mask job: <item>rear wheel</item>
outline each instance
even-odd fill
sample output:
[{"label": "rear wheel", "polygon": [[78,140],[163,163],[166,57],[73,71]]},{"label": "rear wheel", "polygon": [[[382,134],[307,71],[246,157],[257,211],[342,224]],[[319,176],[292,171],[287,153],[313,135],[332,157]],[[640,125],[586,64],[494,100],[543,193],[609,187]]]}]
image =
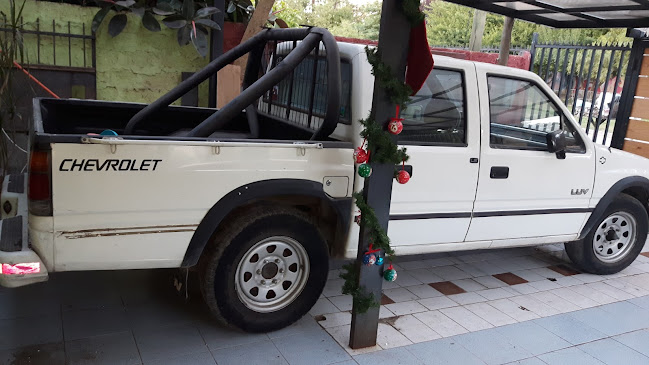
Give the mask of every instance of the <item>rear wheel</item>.
[{"label": "rear wheel", "polygon": [[201,264],[201,283],[204,299],[210,310],[219,321],[247,332],[267,332],[285,327],[296,321],[308,312],[318,299],[325,285],[328,272],[328,251],[326,243],[319,231],[302,212],[289,208],[274,209],[270,208],[252,212],[230,224],[204,254]]},{"label": "rear wheel", "polygon": [[609,206],[598,222],[582,240],[565,244],[566,252],[572,261],[584,271],[596,274],[612,274],[620,271],[627,267],[637,258],[645,243],[649,222],[647,212],[641,203],[634,198],[625,194],[621,194]]}]

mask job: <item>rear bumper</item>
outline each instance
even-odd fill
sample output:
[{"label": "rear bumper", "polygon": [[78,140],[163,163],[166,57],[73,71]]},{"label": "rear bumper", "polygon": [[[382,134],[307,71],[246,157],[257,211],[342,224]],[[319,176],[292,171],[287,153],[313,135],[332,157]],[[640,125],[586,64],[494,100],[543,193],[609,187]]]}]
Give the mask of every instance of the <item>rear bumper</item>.
[{"label": "rear bumper", "polygon": [[2,220],[0,220],[0,286],[9,287],[18,287],[48,280],[48,271],[37,253],[30,248],[28,233],[28,220],[26,188],[26,175],[8,175],[2,185],[2,193],[0,203],[0,208],[2,212]]}]

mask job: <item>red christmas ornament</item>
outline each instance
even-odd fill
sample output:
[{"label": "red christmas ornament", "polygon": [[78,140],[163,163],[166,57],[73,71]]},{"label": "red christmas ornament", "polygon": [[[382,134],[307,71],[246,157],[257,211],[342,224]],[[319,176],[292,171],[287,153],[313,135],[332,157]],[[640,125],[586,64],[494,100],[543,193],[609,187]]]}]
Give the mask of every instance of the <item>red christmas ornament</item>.
[{"label": "red christmas ornament", "polygon": [[401,133],[403,129],[403,125],[402,120],[404,119],[398,118],[391,118],[391,121],[390,121],[388,126],[389,130],[389,132],[395,135],[397,135]]},{"label": "red christmas ornament", "polygon": [[355,149],[354,154],[354,159],[357,164],[361,164],[367,162],[369,158],[369,154],[361,147],[359,147]]},{"label": "red christmas ornament", "polygon": [[397,135],[401,133],[403,129],[403,125],[402,121],[405,119],[399,117],[400,112],[399,111],[399,105],[397,105],[396,108],[396,116],[391,118],[390,117],[390,121],[388,125],[388,129],[391,134]]},{"label": "red christmas ornament", "polygon": [[410,177],[410,174],[405,170],[400,170],[398,173],[397,177],[397,181],[401,184],[405,184],[409,181]]}]

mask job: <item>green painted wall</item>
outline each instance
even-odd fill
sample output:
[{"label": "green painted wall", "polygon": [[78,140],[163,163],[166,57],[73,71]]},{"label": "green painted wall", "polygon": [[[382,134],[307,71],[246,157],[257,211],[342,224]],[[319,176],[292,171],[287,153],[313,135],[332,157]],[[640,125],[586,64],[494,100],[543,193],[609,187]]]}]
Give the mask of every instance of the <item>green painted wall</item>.
[{"label": "green painted wall", "polygon": [[[151,32],[142,27],[140,18],[129,13],[127,26],[121,34],[113,38],[107,33],[108,23],[113,13],[106,18],[97,32],[96,53],[97,98],[103,100],[142,102],[151,102],[181,82],[181,72],[194,72],[207,65],[207,58],[201,58],[191,45],[180,47],[177,43],[176,32],[165,27],[159,32]],[[52,31],[52,20],[56,20],[58,32],[68,32],[68,21],[72,32],[80,34],[85,23],[85,33],[89,35],[92,18],[99,8],[31,0],[27,0],[23,13],[25,29],[36,29],[37,19],[42,30]],[[62,66],[83,66],[84,54],[82,40],[73,40],[71,46],[73,50],[71,63],[68,57],[68,39],[56,37],[56,64]],[[40,63],[53,64],[52,37],[41,37]],[[25,49],[26,63],[36,63],[38,56],[36,50],[36,37],[32,35],[25,35]],[[199,105],[207,105],[207,81],[199,87]],[[0,10],[9,15],[9,0],[0,0]],[[86,63],[91,66],[91,44],[86,42]]]}]

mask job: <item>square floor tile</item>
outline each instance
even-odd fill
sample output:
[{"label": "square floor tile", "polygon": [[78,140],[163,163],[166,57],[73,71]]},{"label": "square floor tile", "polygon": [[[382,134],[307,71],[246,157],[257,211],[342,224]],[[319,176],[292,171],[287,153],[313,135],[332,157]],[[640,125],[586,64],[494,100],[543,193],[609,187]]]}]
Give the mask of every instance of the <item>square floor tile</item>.
[{"label": "square floor tile", "polygon": [[354,360],[361,365],[391,364],[392,365],[424,365],[426,362],[421,361],[405,348],[399,347],[377,352],[354,356]]},{"label": "square floor tile", "polygon": [[351,295],[343,295],[339,296],[334,296],[328,297],[328,298],[333,305],[337,307],[340,311],[347,311],[352,310],[353,304],[353,299]]},{"label": "square floor tile", "polygon": [[514,285],[527,283],[528,281],[512,273],[508,272],[504,273],[503,273],[492,275],[496,278],[500,280],[509,285]]},{"label": "square floor tile", "polygon": [[447,337],[465,333],[469,331],[439,311],[435,311],[432,311],[414,314],[415,319],[416,318],[443,337]]},{"label": "square floor tile", "polygon": [[420,269],[428,267],[428,264],[424,261],[426,260],[416,260],[412,261],[408,261],[398,262],[398,264],[402,269],[407,270],[411,270]]},{"label": "square floor tile", "polygon": [[545,364],[550,365],[601,365],[603,363],[577,347],[571,347],[544,354],[538,356]]},{"label": "square floor tile", "polygon": [[443,266],[441,267],[437,267],[432,270],[433,273],[441,277],[442,279],[450,281],[451,280],[456,280],[470,278],[472,277],[472,275],[461,270],[454,266]]},{"label": "square floor tile", "polygon": [[276,338],[289,336],[299,334],[305,334],[314,332],[318,332],[318,333],[322,331],[320,327],[315,319],[309,316],[305,316],[300,319],[294,323],[289,326],[279,330],[267,333],[268,337],[272,339]]},{"label": "square floor tile", "polygon": [[528,309],[541,317],[544,317],[559,314],[560,312],[556,309],[532,297],[533,293],[529,295],[518,296],[510,298],[511,301],[515,303],[524,308]]},{"label": "square floor tile", "polygon": [[572,276],[564,276],[562,277],[557,277],[555,283],[556,283],[562,287],[568,287],[576,285],[580,285],[584,283]]},{"label": "square floor tile", "polygon": [[497,279],[490,275],[491,276],[485,276],[473,278],[473,280],[490,289],[503,287],[509,285],[502,281],[498,279]]},{"label": "square floor tile", "polygon": [[458,304],[445,296],[437,297],[419,300],[417,301],[429,310],[433,310],[450,307],[457,306]]},{"label": "square floor tile", "polygon": [[546,279],[546,280],[530,282],[529,285],[539,290],[539,291],[543,291],[555,289],[562,288],[562,286],[553,281],[549,280]]},{"label": "square floor tile", "polygon": [[271,340],[265,340],[260,342],[256,342],[246,345],[225,348],[212,351],[212,355],[218,364],[246,365],[253,364],[289,364],[287,362]]},{"label": "square floor tile", "polygon": [[485,363],[463,346],[451,339],[440,339],[438,340],[411,345],[406,347],[407,350],[419,359],[423,361],[427,364],[436,365],[455,365],[459,364],[466,365],[484,365]]},{"label": "square floor tile", "polygon": [[332,313],[340,311],[337,307],[326,298],[319,298],[309,312],[309,314],[313,316],[321,314]]},{"label": "square floor tile", "polygon": [[404,315],[406,316],[397,317],[389,322],[392,326],[411,341],[414,343],[429,341],[442,337],[429,327],[412,315]]},{"label": "square floor tile", "polygon": [[340,347],[332,337],[324,331],[293,335],[274,339],[272,341],[283,356],[291,365],[305,364],[332,364],[350,359],[350,357],[344,349]]},{"label": "square floor tile", "polygon": [[571,344],[532,321],[528,321],[496,328],[497,331],[507,338],[509,342],[516,346],[524,348],[535,356],[541,354],[554,351],[571,346]]},{"label": "square floor tile", "polygon": [[396,288],[392,289],[387,289],[383,291],[383,294],[391,299],[394,303],[410,301],[420,299],[417,295],[413,294],[412,292],[405,288]]},{"label": "square floor tile", "polygon": [[649,290],[644,289],[630,284],[625,282],[620,279],[611,279],[609,280],[604,280],[603,282],[609,285],[626,292],[636,297],[645,296],[649,295]]},{"label": "square floor tile", "polygon": [[0,350],[0,364],[17,365],[54,365],[65,364],[65,352],[63,342],[58,342],[54,343],[40,344],[5,350]]},{"label": "square floor tile", "polygon": [[146,365],[210,365],[216,365],[215,361],[212,354],[208,351],[204,352],[195,353],[179,355],[174,355],[167,358],[148,362],[147,361]]},{"label": "square floor tile", "polygon": [[452,338],[471,352],[483,361],[490,365],[496,365],[532,357],[532,354],[523,348],[512,345],[508,340],[499,333],[494,330],[485,330],[483,331],[475,332],[456,336]]},{"label": "square floor tile", "polygon": [[470,304],[481,302],[485,302],[487,299],[478,294],[474,292],[469,292],[471,293],[466,293],[451,295],[448,296],[448,298],[456,302],[461,305],[465,305]]},{"label": "square floor tile", "polygon": [[405,335],[401,333],[389,324],[378,322],[377,340],[377,344],[384,349],[386,349],[408,345],[413,343]]},{"label": "square floor tile", "polygon": [[531,270],[528,269],[524,270],[512,271],[513,274],[522,278],[529,282],[547,280],[547,279],[538,274]]},{"label": "square floor tile", "polygon": [[[382,293],[380,303],[382,305],[393,304],[395,303],[394,300],[393,300]],[[385,289],[383,290],[389,290],[387,289],[383,288]],[[396,289],[394,288],[393,288],[391,289]]]},{"label": "square floor tile", "polygon": [[393,317],[396,315],[388,309],[383,305],[380,307],[379,314],[379,319],[390,318],[388,317]]},{"label": "square floor tile", "polygon": [[416,295],[419,299],[423,299],[442,296],[443,294],[430,286],[426,284],[411,286],[407,287],[407,290]]},{"label": "square floor tile", "polygon": [[428,268],[432,268],[442,266],[451,266],[455,263],[448,258],[434,258],[436,259],[432,259],[424,260]]},{"label": "square floor tile", "polygon": [[66,358],[66,363],[71,365],[76,364],[101,364],[112,365],[114,364],[133,365],[141,363],[140,356],[133,335],[131,331],[98,336],[72,341],[65,342]]},{"label": "square floor tile", "polygon": [[649,309],[649,296],[642,296],[644,297],[640,297],[628,300],[628,302],[629,302],[640,307],[647,309]]},{"label": "square floor tile", "polygon": [[598,303],[591,299],[577,293],[574,289],[577,286],[571,286],[571,287],[552,290],[552,293],[578,306],[583,309],[590,308],[598,305]]},{"label": "square floor tile", "polygon": [[539,292],[540,290],[535,287],[534,287],[529,283],[522,283],[524,284],[519,284],[507,287],[506,288],[510,289],[516,293],[525,295]]},{"label": "square floor tile", "polygon": [[570,289],[579,294],[585,297],[589,298],[593,300],[599,304],[607,304],[617,302],[618,300],[592,287],[589,287],[585,285],[578,285],[570,288]]},{"label": "square floor tile", "polygon": [[470,331],[477,331],[494,327],[490,323],[479,317],[467,309],[463,307],[454,307],[450,308],[444,308],[439,311],[459,324],[463,327]]},{"label": "square floor tile", "polygon": [[467,309],[479,317],[488,322],[494,326],[499,326],[516,323],[517,321],[511,317],[507,315],[495,308],[491,306],[487,303],[476,303],[463,306]]},{"label": "square floor tile", "polygon": [[[443,281],[444,279],[434,273],[432,269],[423,268],[421,269],[411,270],[405,272],[418,281],[417,284],[425,284],[434,282]],[[399,281],[401,281],[401,275],[399,275]],[[408,285],[400,284],[403,286],[412,286]]]},{"label": "square floor tile", "polygon": [[479,277],[489,275],[482,270],[471,263],[466,263],[464,264],[459,264],[455,265],[457,268],[469,274],[473,277]]},{"label": "square floor tile", "polygon": [[164,327],[155,329],[135,331],[135,338],[141,356],[144,363],[151,361],[159,361],[177,355],[197,353],[205,352],[208,349],[201,335],[196,327],[192,325],[174,325],[176,326]]},{"label": "square floor tile", "polygon": [[603,362],[610,365],[620,364],[629,365],[645,365],[649,363],[649,357],[642,354],[612,339],[608,338],[585,344],[578,346],[578,348]]},{"label": "square floor tile", "polygon": [[640,330],[628,333],[613,337],[613,339],[619,342],[628,347],[633,349],[642,354],[649,357],[649,329]]},{"label": "square floor tile", "polygon": [[509,316],[520,322],[529,320],[539,318],[539,315],[526,308],[515,303],[508,298],[496,300],[488,302],[490,305],[504,313]]},{"label": "square floor tile", "polygon": [[205,343],[210,350],[217,350],[222,348],[238,346],[269,339],[267,334],[261,334],[245,333],[231,329],[225,328],[216,323],[211,323],[207,322],[198,324],[197,327]]},{"label": "square floor tile", "polygon": [[428,284],[431,286],[431,287],[445,295],[449,295],[465,293],[466,291],[455,284],[449,281],[445,281],[443,282],[437,282]]},{"label": "square floor tile", "polygon": [[424,283],[423,281],[415,277],[412,273],[415,272],[419,272],[417,271],[422,270],[426,271],[426,269],[418,269],[420,270],[406,271],[398,271],[398,278],[397,282],[400,287],[407,287],[415,285],[419,285]]},{"label": "square floor tile", "polygon": [[71,311],[63,313],[63,327],[66,341],[107,334],[128,331],[131,327],[124,309],[108,309],[104,310],[93,310]]},{"label": "square floor tile", "polygon": [[29,317],[0,320],[0,333],[6,334],[0,337],[0,350],[10,349],[48,343],[57,343],[63,341],[63,334],[61,320],[58,316],[41,316],[37,317]]},{"label": "square floor tile", "polygon": [[559,313],[563,313],[581,309],[580,307],[567,300],[556,295],[551,291],[544,291],[546,292],[541,292],[530,294],[529,297],[533,298],[553,308],[559,312]]},{"label": "square floor tile", "polygon": [[480,291],[481,290],[487,289],[486,287],[476,281],[472,279],[460,279],[462,280],[458,280],[452,281],[452,282],[461,288],[468,292]]},{"label": "square floor tile", "polygon": [[548,365],[536,357],[534,357],[526,359],[517,361],[506,364],[507,365]]},{"label": "square floor tile", "polygon": [[[352,314],[349,312],[339,312],[335,313],[327,314],[321,316],[318,320],[319,325],[325,328],[347,325],[351,323]],[[383,306],[380,308],[383,309]]]},{"label": "square floor tile", "polygon": [[580,273],[579,271],[574,268],[564,264],[560,264],[556,265],[550,266],[547,268],[558,273],[564,276],[570,276],[575,275]]},{"label": "square floor tile", "polygon": [[[153,304],[149,304],[130,306],[126,308],[126,314],[130,328],[137,330],[155,329],[160,327],[173,325],[188,324],[196,322],[201,323],[207,316],[200,317],[204,314],[203,307],[195,308],[181,303],[177,302],[162,302]],[[64,317],[68,314],[64,313]]]},{"label": "square floor tile", "polygon": [[416,301],[407,301],[409,302],[404,302],[386,305],[385,307],[397,316],[422,312],[428,310],[424,306]]},{"label": "square floor tile", "polygon": [[513,296],[518,295],[518,293],[515,294],[510,291],[509,291],[504,288],[492,288],[494,289],[490,289],[482,290],[475,293],[485,298],[488,300],[494,300],[512,297]]},{"label": "square floor tile", "polygon": [[596,290],[609,296],[619,301],[624,300],[633,299],[634,296],[622,290],[613,287],[603,282],[597,282],[593,283],[589,283],[584,286],[590,289]]},{"label": "square floor tile", "polygon": [[532,321],[574,345],[576,345],[601,339],[607,337],[607,335],[595,329],[588,324],[577,320],[573,317],[567,314],[559,314],[561,315],[552,316]]},{"label": "square floor tile", "polygon": [[503,273],[508,271],[494,264],[493,263],[493,262],[482,261],[480,262],[475,262],[471,265],[488,275],[491,275]]},{"label": "square floor tile", "polygon": [[335,279],[333,280],[328,280],[326,283],[322,294],[326,297],[334,296],[338,296],[342,295],[342,288],[344,281],[343,279]]}]

